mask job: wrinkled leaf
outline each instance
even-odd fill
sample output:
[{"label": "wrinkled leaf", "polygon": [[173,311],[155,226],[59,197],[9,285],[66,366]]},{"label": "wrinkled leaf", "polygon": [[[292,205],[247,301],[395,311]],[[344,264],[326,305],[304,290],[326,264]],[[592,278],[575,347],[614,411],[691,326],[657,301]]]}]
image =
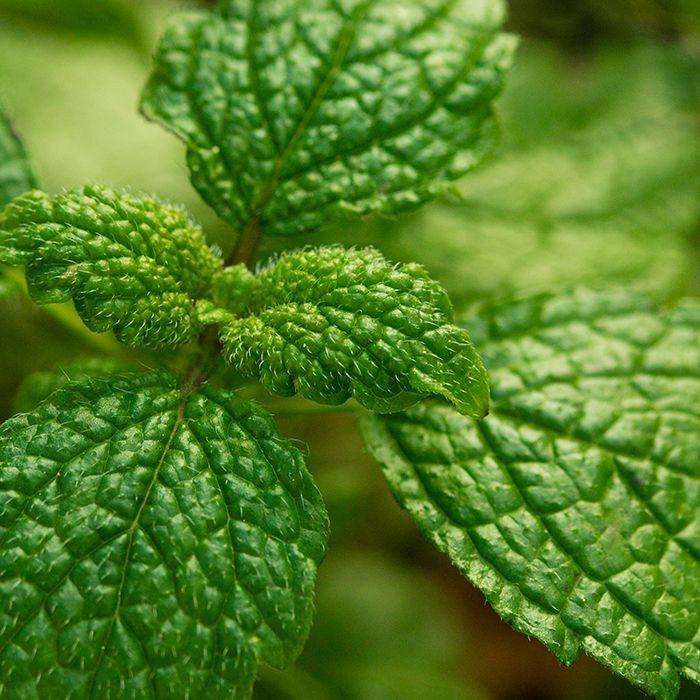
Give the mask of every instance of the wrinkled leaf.
[{"label": "wrinkled leaf", "polygon": [[298,654],[310,627],[314,575],[325,548],[327,523],[323,504],[299,453],[280,436],[267,412],[230,394],[206,388],[182,397],[175,375],[151,373],[89,380],[67,385],[31,412],[13,418],[0,428],[0,692],[8,700],[99,697],[108,700],[199,697],[229,699],[249,698],[259,659],[280,667]]},{"label": "wrinkled leaf", "polygon": [[400,0],[352,0],[342,3],[331,0],[224,0],[216,10],[175,16],[161,42],[153,75],[142,97],[142,111],[185,140],[193,185],[222,218],[239,228],[260,225],[266,233],[288,235],[315,229],[337,213],[396,212],[411,208],[445,190],[447,184],[477,164],[493,142],[494,125],[490,102],[500,92],[513,47],[513,38],[497,34],[504,10],[499,0],[423,0],[408,4]]},{"label": "wrinkled leaf", "polygon": [[72,300],[80,316],[91,330],[99,332],[113,329],[117,338],[128,345],[163,346],[181,344],[196,336],[200,329],[193,301],[204,292],[221,262],[207,247],[202,234],[181,209],[163,204],[153,199],[115,192],[102,186],[87,186],[53,198],[36,190],[18,198],[0,213],[0,261],[25,266],[29,294],[38,303],[51,303]]},{"label": "wrinkled leaf", "polygon": [[[200,304],[203,322],[220,323],[225,360],[245,377],[256,377],[271,391],[286,396],[297,394],[326,404],[339,404],[352,397],[365,406],[381,413],[402,409],[430,394],[445,396],[462,412],[479,418],[488,411],[488,388],[485,372],[466,332],[451,323],[451,306],[445,290],[427,276],[421,265],[411,264],[396,266],[388,262],[375,249],[349,250],[334,246],[288,253],[262,269],[254,279],[247,279],[246,316],[240,317]],[[222,274],[234,274],[234,284],[240,279],[233,269]],[[236,298],[238,312],[242,302]]]},{"label": "wrinkled leaf", "polygon": [[473,422],[440,401],[426,402],[402,414],[368,418],[363,427],[367,444],[380,463],[398,501],[408,510],[426,537],[450,558],[465,576],[481,589],[499,614],[517,629],[541,640],[563,663],[572,664],[580,648],[658,698],[674,698],[682,675],[700,682],[700,323],[700,306],[692,301],[664,311],[647,298],[627,292],[580,292],[566,295],[533,298],[488,310],[469,325],[484,356],[492,384],[492,413],[484,422]]}]

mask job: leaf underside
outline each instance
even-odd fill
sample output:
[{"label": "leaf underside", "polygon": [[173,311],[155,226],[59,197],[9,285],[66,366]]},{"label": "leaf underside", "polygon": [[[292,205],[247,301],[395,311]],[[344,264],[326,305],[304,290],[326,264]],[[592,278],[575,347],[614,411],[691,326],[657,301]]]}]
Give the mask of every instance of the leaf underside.
[{"label": "leaf underside", "polygon": [[[322,403],[337,404],[353,397],[362,405],[381,413],[402,409],[433,393],[446,397],[462,412],[480,418],[488,411],[488,386],[483,366],[465,331],[451,323],[451,307],[446,292],[416,264],[394,266],[373,249],[347,250],[336,245],[287,253],[247,280],[246,317],[226,317],[216,310],[203,313],[203,320],[220,321],[225,360],[245,377],[256,377],[271,391],[286,396],[297,394]],[[233,274],[233,284],[239,283],[239,275]]]},{"label": "leaf underside", "polygon": [[396,212],[412,208],[446,189],[447,184],[475,166],[493,143],[495,126],[490,103],[500,92],[515,42],[497,33],[504,13],[500,0],[423,0],[413,3],[391,0],[223,0],[216,11],[184,14],[174,18],[160,45],[153,74],[143,94],[141,108],[145,116],[164,125],[187,143],[187,158],[193,185],[221,217],[238,228],[259,224],[267,234],[288,235],[315,229],[337,213]]},{"label": "leaf underside", "polygon": [[117,338],[126,344],[156,347],[181,344],[196,336],[201,328],[196,316],[194,300],[204,292],[221,262],[208,248],[202,233],[179,208],[163,204],[151,198],[116,192],[102,186],[87,186],[53,197],[35,190],[17,198],[0,213],[0,261],[25,266],[29,294],[39,304],[72,300],[83,321],[94,332],[113,330]]},{"label": "leaf underside", "polygon": [[227,699],[249,698],[259,659],[281,667],[298,654],[310,627],[314,574],[325,549],[327,524],[324,507],[300,454],[278,434],[268,413],[230,394],[205,387],[183,398],[175,375],[154,372],[76,382],[54,393],[34,411],[13,418],[0,427],[0,695],[8,700],[98,698],[108,700],[203,697]]},{"label": "leaf underside", "polygon": [[13,198],[38,186],[36,177],[31,166],[23,144],[14,130],[8,115],[0,109],[0,207],[12,200]]},{"label": "leaf underside", "polygon": [[368,417],[364,424],[365,439],[381,466],[398,501],[409,511],[426,537],[450,558],[468,579],[481,589],[499,614],[517,629],[540,639],[563,663],[573,663],[580,648],[656,697],[675,698],[681,674],[698,683],[700,677],[700,305],[688,302],[670,311],[660,310],[650,299],[627,292],[579,292],[557,297],[538,297],[489,310],[468,325],[489,369],[492,386],[492,414],[483,422],[472,422],[444,403],[429,401],[399,415]]}]

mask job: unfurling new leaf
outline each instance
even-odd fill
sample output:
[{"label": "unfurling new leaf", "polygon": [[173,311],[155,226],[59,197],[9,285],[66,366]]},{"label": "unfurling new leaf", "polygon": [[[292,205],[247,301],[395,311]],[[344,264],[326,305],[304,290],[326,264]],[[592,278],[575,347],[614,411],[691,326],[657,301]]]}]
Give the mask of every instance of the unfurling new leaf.
[{"label": "unfurling new leaf", "polygon": [[500,93],[514,45],[512,38],[497,33],[504,15],[501,0],[425,0],[421,2],[356,0],[223,0],[217,10],[176,16],[161,41],[154,73],[142,97],[142,111],[185,140],[192,183],[221,217],[239,228],[259,224],[265,233],[287,235],[313,230],[337,213],[397,212],[416,206],[445,190],[449,183],[476,165],[492,144],[495,127],[490,103]]},{"label": "unfurling new leaf", "polygon": [[[261,270],[252,280],[246,276],[245,316],[238,318],[206,303],[200,304],[203,322],[220,323],[225,359],[245,377],[256,377],[271,391],[287,396],[297,393],[322,403],[337,404],[353,397],[364,406],[381,413],[400,410],[429,395],[440,395],[450,400],[461,413],[480,418],[488,411],[488,385],[483,366],[465,331],[451,323],[451,305],[445,292],[418,264],[391,265],[375,249],[349,250],[333,246],[288,253]],[[237,298],[235,312],[240,310],[242,301]],[[240,281],[240,274],[235,274],[234,284]]]},{"label": "unfurling new leaf", "polygon": [[87,186],[53,197],[35,190],[17,198],[0,212],[0,262],[25,266],[29,294],[38,304],[72,300],[83,321],[93,332],[113,329],[117,338],[128,345],[154,347],[181,344],[196,336],[200,330],[193,301],[206,291],[221,262],[208,248],[201,232],[180,208],[163,204],[151,198],[134,196],[99,186]]},{"label": "unfurling new leaf", "polygon": [[572,663],[580,648],[658,698],[675,698],[681,675],[700,681],[700,305],[689,302],[665,312],[647,298],[626,292],[584,292],[531,299],[488,310],[469,325],[488,366],[492,385],[492,415],[477,424],[440,401],[428,401],[402,414],[369,418],[363,426],[367,444],[380,463],[398,501],[409,511],[426,537],[449,556],[469,580],[482,589],[499,614],[516,628],[540,639],[563,663]]},{"label": "unfurling new leaf", "polygon": [[6,700],[49,699],[205,698],[215,700],[249,699],[259,660],[281,667],[298,655],[311,623],[313,584],[327,540],[327,520],[323,504],[299,453],[280,436],[267,412],[227,392],[206,388],[182,396],[176,375],[156,372],[87,380],[61,388],[31,412],[15,417],[0,427],[0,695]]}]

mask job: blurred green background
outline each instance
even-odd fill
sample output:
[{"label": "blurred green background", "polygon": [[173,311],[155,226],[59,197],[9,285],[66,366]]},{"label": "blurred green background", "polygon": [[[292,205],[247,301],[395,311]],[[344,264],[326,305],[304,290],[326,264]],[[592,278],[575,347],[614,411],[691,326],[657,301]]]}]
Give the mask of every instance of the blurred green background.
[{"label": "blurred green background", "polygon": [[[636,286],[663,300],[700,292],[700,5],[699,0],[511,0],[509,29],[523,37],[506,91],[499,103],[503,135],[493,159],[458,184],[453,197],[401,218],[332,223],[322,232],[290,244],[329,241],[376,244],[392,259],[422,261],[448,288],[460,314],[489,300],[532,291],[555,290],[579,284]],[[363,450],[352,413],[296,415],[297,403],[274,403],[282,429],[303,447],[329,507],[333,530],[331,551],[320,573],[315,627],[303,656],[289,672],[262,670],[256,700],[589,700],[640,698],[642,694],[584,657],[565,670],[537,642],[511,631],[446,561],[421,540],[408,517],[395,506],[377,468]],[[94,181],[151,193],[186,205],[218,246],[231,246],[231,232],[207,210],[188,183],[181,144],[137,115],[136,107],[155,43],[168,15],[180,8],[213,3],[158,0],[0,0],[0,97],[23,134],[44,187],[50,192]],[[68,308],[37,309],[14,291],[13,278],[0,277],[0,415],[7,416],[19,384],[29,373],[65,366],[76,357],[114,355],[112,340],[81,332]],[[270,241],[260,253],[263,257],[291,242]],[[700,698],[700,689],[685,684],[681,698]]]}]

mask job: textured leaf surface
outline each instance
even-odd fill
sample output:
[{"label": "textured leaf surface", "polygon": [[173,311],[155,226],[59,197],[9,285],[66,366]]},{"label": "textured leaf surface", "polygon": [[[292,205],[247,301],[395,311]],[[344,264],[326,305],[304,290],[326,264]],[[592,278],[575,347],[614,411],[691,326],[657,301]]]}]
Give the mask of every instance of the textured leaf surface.
[{"label": "textured leaf surface", "polygon": [[513,39],[496,34],[504,11],[499,0],[422,0],[410,4],[399,0],[224,0],[217,11],[176,16],[161,42],[154,73],[143,95],[142,111],[184,139],[193,184],[220,216],[238,227],[259,223],[268,234],[295,234],[318,227],[335,213],[395,212],[413,207],[445,189],[447,183],[473,167],[492,143],[494,127],[490,102],[500,91],[513,47]]},{"label": "textured leaf surface", "polygon": [[37,181],[22,143],[14,130],[7,114],[0,110],[0,206],[4,205],[17,196],[37,187]]},{"label": "textured leaf surface", "polygon": [[393,492],[431,542],[448,555],[466,577],[481,589],[498,612],[516,628],[543,641],[560,660],[571,664],[581,648],[653,695],[674,698],[681,673],[697,683],[700,676],[700,306],[692,302],[664,312],[645,297],[627,293],[581,292],[557,297],[540,297],[493,309],[470,325],[483,353],[492,384],[492,416],[476,424],[439,401],[426,402],[402,414],[371,418],[363,425],[367,443],[383,467]]},{"label": "textured leaf surface", "polygon": [[451,323],[451,306],[445,291],[416,264],[393,266],[374,249],[352,250],[331,246],[288,253],[259,272],[248,296],[247,317],[227,317],[216,311],[203,314],[205,321],[220,322],[226,360],[245,377],[256,377],[271,391],[287,396],[297,393],[322,403],[337,404],[353,397],[362,405],[381,413],[403,409],[425,396],[438,393],[452,402],[461,412],[481,418],[488,410],[488,386],[482,364],[465,331]]},{"label": "textured leaf surface", "polygon": [[40,304],[73,300],[77,311],[90,329],[98,332],[113,329],[117,338],[129,345],[163,346],[184,343],[200,331],[193,300],[204,292],[221,262],[207,247],[202,234],[181,209],[162,204],[153,199],[118,193],[101,186],[86,187],[54,197],[35,191],[18,198],[0,214],[0,261],[25,266],[29,295]]},{"label": "textured leaf surface", "polygon": [[259,658],[279,667],[297,655],[309,629],[316,567],[325,549],[327,523],[323,504],[299,453],[279,435],[269,415],[249,402],[206,387],[183,399],[174,375],[153,373],[75,383],[55,393],[34,411],[9,420],[0,430],[0,694],[9,700],[48,699],[249,698]]}]

